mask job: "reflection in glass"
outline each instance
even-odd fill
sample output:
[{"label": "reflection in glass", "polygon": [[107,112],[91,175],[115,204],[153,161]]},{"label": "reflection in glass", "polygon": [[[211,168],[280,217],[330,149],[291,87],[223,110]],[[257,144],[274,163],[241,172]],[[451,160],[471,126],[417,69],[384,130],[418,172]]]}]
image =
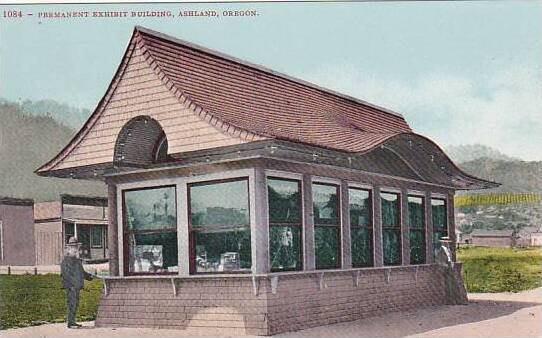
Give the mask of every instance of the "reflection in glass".
[{"label": "reflection in glass", "polygon": [[175,186],[124,191],[124,200],[125,242],[127,246],[127,256],[128,265],[127,269],[129,273],[174,273],[178,270],[177,234],[176,223],[176,207]]},{"label": "reflection in glass", "polygon": [[353,188],[349,188],[349,204],[351,235],[351,244],[352,266],[355,267],[367,267],[373,265],[373,241],[372,218],[372,201],[370,192],[371,191]]},{"label": "reflection in glass", "polygon": [[189,195],[191,235],[193,260],[192,264],[194,272],[231,272],[247,270],[251,269],[251,245],[248,191],[248,180],[244,178],[234,180],[199,183],[189,186]]},{"label": "reflection in glass", "polygon": [[384,265],[399,265],[401,262],[401,253],[400,251],[401,247],[400,230],[391,228],[383,228],[383,238],[384,260]]},{"label": "reflection in glass", "polygon": [[224,231],[215,232],[211,231],[207,232],[203,232],[198,230],[194,231],[196,254],[196,272],[223,272],[243,270],[247,270],[251,268],[251,254],[250,231],[249,227],[236,230],[232,229]]},{"label": "reflection in glass", "polygon": [[447,216],[446,209],[446,204],[445,200],[441,199],[431,199],[432,218],[433,224],[433,252],[435,256],[441,245],[440,238],[448,236]]},{"label": "reflection in glass", "polygon": [[338,213],[339,202],[338,197],[338,187],[333,185],[318,184],[314,183],[312,186],[313,201],[314,223],[317,224],[329,224],[334,225],[339,224]]},{"label": "reflection in glass", "polygon": [[351,188],[349,191],[349,199],[350,221],[351,226],[372,226],[372,209],[371,211],[372,204],[370,198],[370,192],[366,190]]},{"label": "reflection in glass", "polygon": [[401,229],[399,211],[399,195],[395,193],[387,193],[383,192],[380,194],[381,198],[382,224],[383,242],[383,255],[384,265],[397,265],[401,263]]},{"label": "reflection in glass", "polygon": [[340,265],[340,232],[339,209],[339,190],[338,186],[334,185],[318,183],[313,183],[312,186],[314,221],[315,243],[315,253],[316,269],[323,269],[338,268]]},{"label": "reflection in glass", "polygon": [[398,197],[399,198],[398,194],[390,193],[381,193],[381,195],[382,223],[383,226],[392,227],[399,227],[398,201]]},{"label": "reflection in glass", "polygon": [[166,187],[162,188],[144,189],[139,190],[127,191],[124,193],[126,213],[126,223],[129,230],[156,230],[176,227],[175,187]]},{"label": "reflection in glass", "polygon": [[268,192],[269,222],[269,249],[271,270],[275,271],[296,270],[302,270],[302,256],[301,205],[301,181],[275,178],[267,178]]},{"label": "reflection in glass", "polygon": [[408,206],[409,214],[408,212],[410,247],[410,264],[423,264],[425,261],[425,219],[424,200],[422,197],[408,196]]},{"label": "reflection in glass", "polygon": [[270,239],[269,248],[271,267],[272,270],[299,270],[302,268],[301,253],[301,226],[270,226]]},{"label": "reflection in glass", "polygon": [[130,266],[129,271],[137,273],[155,273],[174,272],[178,271],[177,240],[177,236],[176,232],[166,232],[162,233],[134,233],[129,236]]},{"label": "reflection in glass", "polygon": [[190,187],[190,198],[191,224],[193,227],[207,225],[236,225],[249,226],[248,199],[248,180],[233,181],[201,185],[195,185]]},{"label": "reflection in glass", "polygon": [[299,182],[290,180],[268,178],[268,192],[269,214],[269,223],[301,223],[301,214],[300,210],[301,200]]},{"label": "reflection in glass", "polygon": [[439,231],[447,230],[446,213],[446,208],[445,201],[441,199],[432,199],[431,202],[432,209],[432,213],[433,227]]},{"label": "reflection in glass", "polygon": [[373,266],[373,242],[372,229],[367,227],[355,227],[351,229],[351,241],[352,263],[352,267],[366,267]]},{"label": "reflection in glass", "polygon": [[338,227],[326,226],[321,226],[319,227],[315,227],[315,257],[316,269],[324,269],[339,268],[339,237],[340,233]]}]

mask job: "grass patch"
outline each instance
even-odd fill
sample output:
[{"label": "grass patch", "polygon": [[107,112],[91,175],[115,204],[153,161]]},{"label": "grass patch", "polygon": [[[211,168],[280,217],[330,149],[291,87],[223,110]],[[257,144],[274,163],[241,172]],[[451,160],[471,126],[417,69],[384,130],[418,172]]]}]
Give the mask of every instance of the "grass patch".
[{"label": "grass patch", "polygon": [[457,256],[459,261],[463,262],[463,274],[468,292],[516,292],[531,289],[542,286],[542,249],[538,248],[529,248],[525,249],[507,248],[473,247],[462,247],[457,252]]},{"label": "grass patch", "polygon": [[[29,326],[55,322],[66,322],[66,297],[65,292],[61,285],[60,275],[54,274],[46,274],[42,275],[0,275],[0,329]],[[77,320],[82,321],[94,320],[96,316],[102,285],[100,280],[85,281],[85,288],[81,290],[77,316]]]}]

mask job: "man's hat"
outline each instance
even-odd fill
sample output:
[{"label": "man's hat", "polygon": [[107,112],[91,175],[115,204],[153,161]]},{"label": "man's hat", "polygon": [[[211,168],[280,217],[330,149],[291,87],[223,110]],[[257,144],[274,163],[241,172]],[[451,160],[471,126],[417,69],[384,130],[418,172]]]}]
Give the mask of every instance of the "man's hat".
[{"label": "man's hat", "polygon": [[73,236],[71,237],[70,237],[68,241],[68,245],[72,245],[75,246],[81,244],[78,240],[77,237]]}]

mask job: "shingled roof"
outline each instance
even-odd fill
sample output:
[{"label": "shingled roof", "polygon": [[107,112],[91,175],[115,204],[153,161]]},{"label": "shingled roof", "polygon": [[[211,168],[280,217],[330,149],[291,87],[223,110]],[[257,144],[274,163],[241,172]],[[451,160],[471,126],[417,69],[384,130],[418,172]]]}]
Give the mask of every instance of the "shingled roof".
[{"label": "shingled roof", "polygon": [[266,137],[295,141],[348,152],[363,152],[399,133],[412,131],[401,115],[367,103],[249,63],[137,26],[136,33],[140,38],[141,44],[165,75],[180,90],[196,104],[221,121]]},{"label": "shingled roof", "polygon": [[[468,175],[459,170],[433,142],[413,132],[401,114],[318,86],[218,52],[141,27],[136,27],[122,62],[106,94],[90,118],[76,136],[57,156],[36,171],[43,175],[61,168],[59,164],[78,147],[99,121],[134,50],[138,52],[171,93],[194,113],[222,132],[239,138],[243,142],[271,139],[293,142],[342,152],[354,155],[367,154],[386,142],[391,146],[404,136],[416,139],[421,143],[428,144],[435,156],[440,158],[452,172],[446,174],[448,182],[453,176],[458,180],[485,184],[489,183]],[[83,160],[78,166],[91,165],[103,168],[108,167],[108,163],[87,163]],[[406,164],[419,174],[424,168],[417,169],[411,164]],[[401,148],[395,147],[392,151],[400,157]],[[180,154],[170,152],[171,158],[178,158]]]}]

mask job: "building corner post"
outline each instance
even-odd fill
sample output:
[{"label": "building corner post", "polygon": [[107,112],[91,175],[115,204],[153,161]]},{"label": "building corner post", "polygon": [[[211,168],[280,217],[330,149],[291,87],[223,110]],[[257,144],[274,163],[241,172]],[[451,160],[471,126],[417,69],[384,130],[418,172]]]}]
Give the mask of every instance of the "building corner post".
[{"label": "building corner post", "polygon": [[304,270],[315,270],[315,256],[314,233],[314,215],[312,197],[312,177],[308,174],[304,174],[302,179],[303,217],[303,256],[304,260],[303,264]]},{"label": "building corner post", "polygon": [[426,240],[426,262],[431,265],[434,261],[433,246],[433,225],[432,214],[431,193],[426,191],[425,196],[425,210],[426,226],[425,230]]},{"label": "building corner post", "polygon": [[456,232],[455,215],[454,196],[454,192],[452,191],[447,194],[447,202],[448,228],[448,236],[450,240],[450,249],[453,262],[456,262],[456,253],[457,243]]},{"label": "building corner post", "polygon": [[341,265],[343,269],[348,269],[352,267],[351,250],[351,236],[350,227],[349,204],[349,195],[348,184],[346,180],[342,180],[341,183],[340,193],[341,195],[340,201],[341,213],[341,227],[342,239],[341,246],[342,250],[341,253],[342,263]]},{"label": "building corner post", "polygon": [[109,272],[110,276],[119,276],[119,263],[118,240],[118,231],[119,233],[117,218],[117,187],[114,185],[109,183],[107,184],[108,194],[108,236]]},{"label": "building corner post", "polygon": [[410,235],[409,220],[408,197],[408,192],[405,188],[401,192],[401,232],[402,254],[402,265],[410,265]]},{"label": "building corner post", "polygon": [[373,190],[373,208],[374,218],[373,216],[374,224],[374,267],[381,267],[384,265],[383,256],[383,248],[382,219],[381,204],[380,187],[375,186]]},{"label": "building corner post", "polygon": [[267,186],[265,170],[263,168],[257,167],[254,172],[254,187],[255,223],[252,230],[253,238],[251,243],[252,247],[253,266],[253,273],[261,274],[269,272],[269,227]]}]

